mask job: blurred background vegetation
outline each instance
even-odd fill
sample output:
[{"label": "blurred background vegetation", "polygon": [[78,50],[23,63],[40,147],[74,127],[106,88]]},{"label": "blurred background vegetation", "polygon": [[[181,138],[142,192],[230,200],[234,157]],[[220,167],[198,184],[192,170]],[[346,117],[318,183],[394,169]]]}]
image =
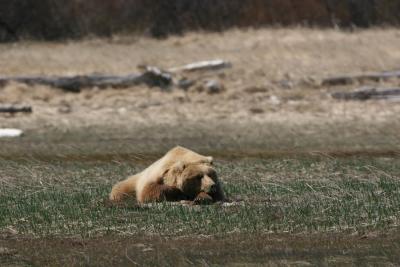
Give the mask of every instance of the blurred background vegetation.
[{"label": "blurred background vegetation", "polygon": [[326,27],[346,27],[344,28],[396,25],[400,23],[400,0],[244,0],[176,0],[172,1],[162,0],[72,0],[67,1],[53,0],[13,0],[0,2],[0,42],[26,39],[52,40],[79,38],[90,36],[108,36],[127,33],[144,34],[158,38],[164,38],[171,34],[182,34],[186,31],[200,30],[209,31],[219,31],[234,27],[252,27],[300,25]]}]

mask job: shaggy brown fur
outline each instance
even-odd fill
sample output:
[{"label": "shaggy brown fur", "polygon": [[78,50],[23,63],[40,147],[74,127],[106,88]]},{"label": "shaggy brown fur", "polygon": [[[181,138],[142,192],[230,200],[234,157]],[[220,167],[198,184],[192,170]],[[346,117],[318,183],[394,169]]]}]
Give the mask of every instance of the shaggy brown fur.
[{"label": "shaggy brown fur", "polygon": [[224,201],[224,195],[216,173],[212,165],[213,158],[204,156],[182,147],[176,147],[167,153],[167,154],[140,173],[130,177],[125,180],[118,183],[114,186],[110,194],[110,201],[121,201],[127,196],[135,194],[138,202],[143,203],[149,202],[191,200],[195,203],[204,203],[212,201]]}]

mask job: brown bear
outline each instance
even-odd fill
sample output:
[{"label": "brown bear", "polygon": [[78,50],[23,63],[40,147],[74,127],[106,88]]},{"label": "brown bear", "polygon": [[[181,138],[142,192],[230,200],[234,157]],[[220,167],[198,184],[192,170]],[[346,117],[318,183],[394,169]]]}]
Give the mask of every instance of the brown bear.
[{"label": "brown bear", "polygon": [[160,159],[141,172],[126,179],[116,184],[112,189],[110,196],[110,201],[119,201],[124,199],[124,197],[135,194],[136,198],[139,203],[166,201],[175,201],[188,200],[197,203],[215,202],[224,200],[224,195],[219,181],[216,172],[212,166],[213,158],[200,155],[188,149],[179,146],[172,149]]}]

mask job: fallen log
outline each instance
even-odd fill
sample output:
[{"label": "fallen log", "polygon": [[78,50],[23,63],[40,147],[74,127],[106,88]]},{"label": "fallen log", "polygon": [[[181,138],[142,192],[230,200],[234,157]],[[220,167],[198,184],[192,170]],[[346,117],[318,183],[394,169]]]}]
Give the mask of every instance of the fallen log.
[{"label": "fallen log", "polygon": [[382,88],[368,87],[364,87],[355,90],[351,92],[336,92],[332,94],[331,94],[333,98],[341,100],[373,100],[371,99],[378,100],[400,100],[400,88]]},{"label": "fallen log", "polygon": [[41,76],[19,77],[0,77],[0,86],[12,82],[16,82],[31,85],[44,85],[61,89],[72,92],[79,92],[84,88],[89,88],[93,87],[104,88],[110,87],[115,88],[124,88],[141,84],[145,84],[151,87],[158,87],[165,88],[171,85],[173,82],[172,76],[168,73],[154,67],[146,67],[145,71],[141,74],[134,74],[122,76],[103,75],[99,74],[71,76],[61,76],[45,77]]},{"label": "fallen log", "polygon": [[385,81],[394,78],[400,78],[400,71],[385,71],[387,72],[367,73],[368,74],[350,75],[338,76],[326,78],[321,81],[321,85],[325,86],[329,86],[348,85],[356,83],[360,83],[368,81],[375,81],[373,82]]},{"label": "fallen log", "polygon": [[181,71],[186,72],[203,71],[214,70],[218,70],[226,68],[230,68],[232,65],[231,63],[220,59],[215,59],[217,60],[202,61],[189,64],[179,67],[172,68],[167,71],[174,72]]},{"label": "fallen log", "polygon": [[0,113],[32,113],[32,107],[28,106],[24,106],[6,105],[0,105]]},{"label": "fallen log", "polygon": [[82,89],[95,87],[102,88],[125,88],[142,84],[152,87],[166,88],[174,84],[184,88],[190,87],[195,82],[175,82],[171,74],[178,71],[189,72],[211,70],[216,70],[231,67],[231,63],[226,61],[217,59],[218,60],[204,61],[198,62],[175,68],[172,68],[167,71],[164,71],[156,67],[150,66],[139,66],[139,69],[143,72],[140,74],[132,74],[123,76],[95,74],[88,75],[66,76],[31,76],[9,77],[0,77],[0,87],[1,87],[10,82],[15,82],[30,85],[43,85],[62,89],[66,91],[75,92],[80,92]]}]

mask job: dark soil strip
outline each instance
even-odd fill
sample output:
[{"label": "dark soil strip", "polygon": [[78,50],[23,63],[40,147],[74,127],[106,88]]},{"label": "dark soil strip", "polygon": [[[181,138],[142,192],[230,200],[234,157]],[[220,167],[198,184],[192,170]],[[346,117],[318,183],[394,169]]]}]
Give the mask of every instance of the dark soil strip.
[{"label": "dark soil strip", "polygon": [[383,234],[364,234],[348,235],[344,234],[278,235],[247,235],[243,234],[214,237],[185,237],[181,238],[149,236],[132,236],[120,237],[110,236],[87,239],[73,238],[53,238],[35,239],[24,237],[0,238],[0,264],[13,264],[31,266],[145,266],[171,266],[249,264],[271,264],[275,265],[300,263],[318,265],[362,265],[371,264],[390,265],[400,262],[400,257],[398,253],[400,246],[400,237],[399,232]]}]

